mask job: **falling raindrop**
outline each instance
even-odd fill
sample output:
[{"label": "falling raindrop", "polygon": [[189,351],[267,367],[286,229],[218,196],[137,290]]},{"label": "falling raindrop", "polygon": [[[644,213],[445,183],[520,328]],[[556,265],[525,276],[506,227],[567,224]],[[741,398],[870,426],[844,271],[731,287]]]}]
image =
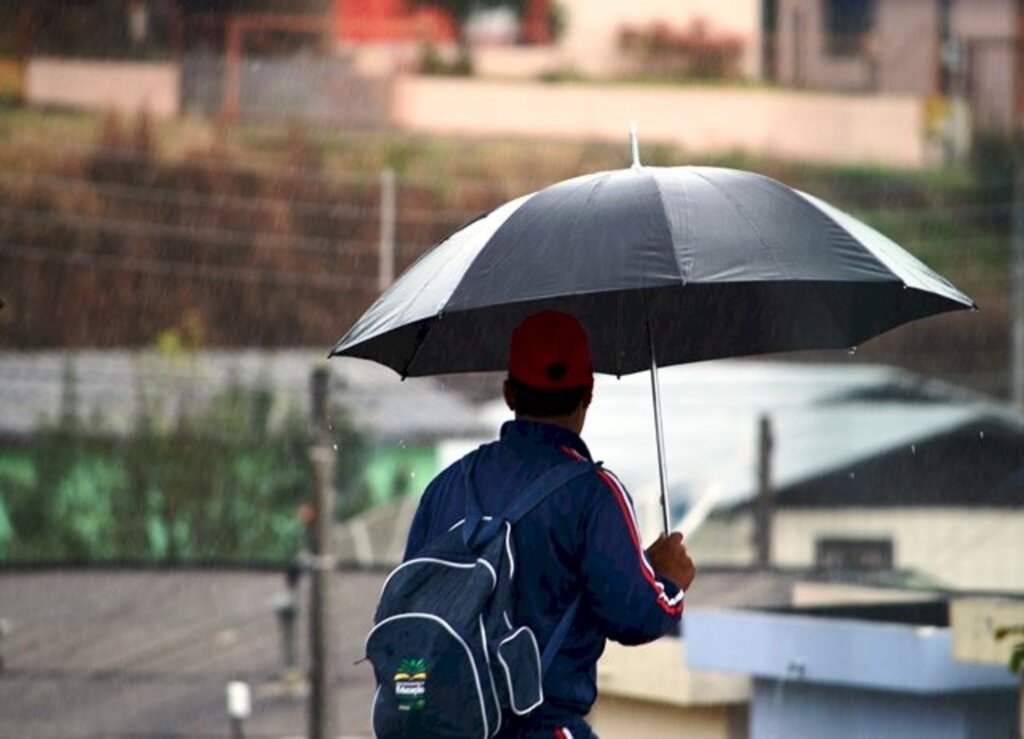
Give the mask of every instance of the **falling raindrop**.
[{"label": "falling raindrop", "polygon": [[985,432],[982,430],[980,431],[979,432],[979,439],[984,440],[985,436]]},{"label": "falling raindrop", "polygon": [[338,445],[339,444],[335,443],[333,445],[333,450],[337,452],[338,450]]},{"label": "falling raindrop", "polygon": [[911,447],[911,452],[912,454],[916,454],[916,444],[912,444]]},{"label": "falling raindrop", "polygon": [[849,479],[854,479],[855,477],[855,472],[851,471],[850,473],[849,471]]},{"label": "falling raindrop", "polygon": [[857,348],[858,347],[854,346],[849,348],[848,353],[850,356],[855,355],[857,351]]},{"label": "falling raindrop", "polygon": [[416,475],[415,471],[411,471],[413,472],[410,472],[410,478],[414,479],[416,476]]}]

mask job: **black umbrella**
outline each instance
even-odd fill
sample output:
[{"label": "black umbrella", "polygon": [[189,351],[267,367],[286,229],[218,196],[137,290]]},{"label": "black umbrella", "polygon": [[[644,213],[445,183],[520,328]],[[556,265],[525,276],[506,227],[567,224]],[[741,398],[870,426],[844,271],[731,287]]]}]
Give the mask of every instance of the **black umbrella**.
[{"label": "black umbrella", "polygon": [[973,301],[882,234],[818,199],[763,176],[743,171],[705,167],[643,168],[637,161],[634,139],[634,167],[598,173],[567,180],[509,202],[467,224],[429,251],[381,296],[334,347],[330,354],[365,358],[390,366],[404,377],[505,369],[509,333],[525,316],[542,309],[557,309],[576,315],[589,335],[595,371],[619,375],[651,369],[665,529],[669,527],[665,490],[666,482],[656,367],[708,359],[791,350],[852,347],[905,322],[943,312],[974,307]]}]

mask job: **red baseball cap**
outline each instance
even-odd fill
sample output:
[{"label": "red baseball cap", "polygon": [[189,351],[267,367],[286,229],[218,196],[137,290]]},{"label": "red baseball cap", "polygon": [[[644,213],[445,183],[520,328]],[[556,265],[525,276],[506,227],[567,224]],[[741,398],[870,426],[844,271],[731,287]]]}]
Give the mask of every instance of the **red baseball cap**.
[{"label": "red baseball cap", "polygon": [[555,311],[541,311],[526,318],[513,330],[510,341],[508,364],[510,378],[533,388],[554,390],[590,386],[593,381],[593,377],[587,336],[578,321],[571,314]]}]

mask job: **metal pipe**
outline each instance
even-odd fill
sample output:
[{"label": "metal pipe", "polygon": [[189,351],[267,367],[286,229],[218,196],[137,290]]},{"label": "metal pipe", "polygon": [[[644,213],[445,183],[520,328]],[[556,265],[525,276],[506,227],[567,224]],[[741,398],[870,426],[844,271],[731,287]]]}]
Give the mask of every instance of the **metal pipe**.
[{"label": "metal pipe", "polygon": [[656,360],[654,342],[650,324],[647,324],[649,342],[651,366],[651,383],[653,400],[657,453],[658,457],[663,529],[666,536],[670,533],[670,522],[667,495],[667,473],[664,446],[664,436],[661,409],[660,389],[658,379],[658,369]]}]

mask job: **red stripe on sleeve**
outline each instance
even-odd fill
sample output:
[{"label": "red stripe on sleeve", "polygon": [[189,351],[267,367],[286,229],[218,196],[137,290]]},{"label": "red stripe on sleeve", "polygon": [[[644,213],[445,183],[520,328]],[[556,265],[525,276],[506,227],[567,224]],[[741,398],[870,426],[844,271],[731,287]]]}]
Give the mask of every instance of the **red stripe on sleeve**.
[{"label": "red stripe on sleeve", "polygon": [[674,616],[682,613],[683,605],[681,601],[674,606],[668,604],[668,597],[664,590],[664,586],[655,579],[654,575],[646,561],[644,551],[640,543],[633,516],[624,492],[615,478],[603,470],[598,470],[597,474],[605,483],[612,492],[615,498],[638,555],[638,562],[642,575],[656,593],[658,605],[667,613]]}]

